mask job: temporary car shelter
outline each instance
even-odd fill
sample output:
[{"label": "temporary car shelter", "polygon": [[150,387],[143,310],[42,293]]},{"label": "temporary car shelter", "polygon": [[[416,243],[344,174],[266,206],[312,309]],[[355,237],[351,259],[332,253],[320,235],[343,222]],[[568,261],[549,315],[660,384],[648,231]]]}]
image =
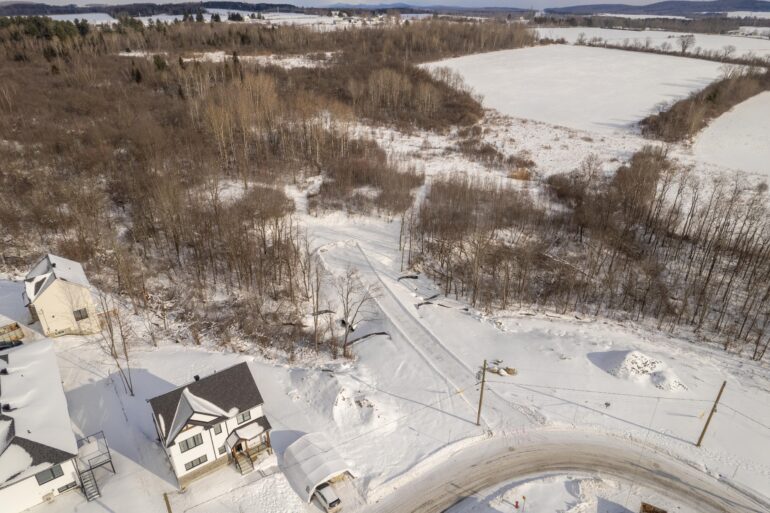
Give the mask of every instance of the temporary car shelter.
[{"label": "temporary car shelter", "polygon": [[306,502],[310,502],[316,489],[320,485],[344,474],[354,477],[352,472],[347,464],[336,451],[326,436],[321,433],[310,433],[301,437],[286,448],[283,457],[283,471],[290,484],[297,494]]}]

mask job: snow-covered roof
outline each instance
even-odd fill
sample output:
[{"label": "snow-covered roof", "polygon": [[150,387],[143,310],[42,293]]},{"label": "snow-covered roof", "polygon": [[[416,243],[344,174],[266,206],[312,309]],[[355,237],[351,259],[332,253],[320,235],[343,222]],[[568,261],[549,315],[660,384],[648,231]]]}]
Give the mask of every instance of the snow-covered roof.
[{"label": "snow-covered roof", "polygon": [[353,474],[346,462],[342,459],[326,436],[321,433],[310,433],[301,437],[287,447],[283,456],[283,472],[295,492],[306,502],[310,502],[315,491],[318,486],[344,473]]},{"label": "snow-covered roof", "polygon": [[25,293],[27,298],[30,303],[34,301],[39,296],[57,279],[85,287],[90,289],[90,284],[80,263],[61,257],[51,254],[46,254],[32,267],[25,277]]},{"label": "snow-covered roof", "polygon": [[226,440],[227,445],[231,448],[241,441],[248,441],[252,440],[258,436],[271,429],[271,425],[264,415],[234,430],[230,434]]},{"label": "snow-covered roof", "polygon": [[244,362],[188,384],[149,400],[161,434],[167,446],[171,446],[179,433],[188,425],[199,425],[206,426],[234,416],[264,403],[248,364]]},{"label": "snow-covered roof", "polygon": [[0,351],[0,430],[0,488],[31,476],[53,465],[73,458],[77,453],[77,442],[72,429],[58,366],[52,342],[47,340]]}]

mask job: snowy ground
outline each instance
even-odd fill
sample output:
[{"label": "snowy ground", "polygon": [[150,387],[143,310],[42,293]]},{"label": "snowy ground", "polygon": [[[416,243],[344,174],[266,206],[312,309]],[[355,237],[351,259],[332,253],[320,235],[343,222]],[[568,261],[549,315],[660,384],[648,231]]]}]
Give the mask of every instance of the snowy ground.
[{"label": "snowy ground", "polygon": [[[113,452],[117,475],[97,474],[103,497],[88,504],[77,491],[34,509],[34,513],[165,512],[164,493],[174,512],[210,513],[251,511],[277,513],[314,510],[299,502],[280,471],[282,451],[300,435],[312,431],[324,431],[358,475],[345,492],[346,511],[356,511],[365,501],[370,508],[462,452],[471,452],[484,440],[520,441],[525,435],[549,437],[552,430],[567,432],[567,444],[581,435],[625,441],[654,449],[661,458],[684,462],[705,474],[770,497],[770,452],[760,449],[770,445],[770,373],[768,367],[704,348],[633,323],[563,317],[524,309],[490,316],[467,308],[460,300],[438,296],[433,305],[415,306],[439,292],[430,279],[399,280],[398,221],[337,213],[315,216],[307,213],[307,195],[316,181],[286,189],[297,205],[298,216],[331,274],[341,274],[349,264],[359,269],[363,280],[381,289],[374,314],[356,333],[388,332],[354,344],[352,361],[300,352],[293,362],[242,339],[233,350],[207,340],[200,347],[174,344],[172,332],[159,332],[159,347],[153,347],[144,335],[133,357],[136,396],[128,396],[95,338],[65,337],[55,340],[74,430],[83,436],[103,429]],[[505,153],[531,156],[540,176],[574,169],[586,155],[597,155],[609,171],[646,143],[630,126],[661,101],[700,87],[715,77],[713,63],[672,57],[559,45],[470,57],[466,81],[492,85],[484,105],[515,105],[515,113],[488,112],[482,124],[483,137]],[[258,471],[243,479],[230,467],[199,480],[182,494],[157,443],[146,400],[190,380],[241,361],[248,361],[263,395],[277,455],[262,462]],[[527,511],[627,513],[646,491],[615,477],[559,474],[511,481],[501,474],[498,485],[453,508],[453,513],[509,511],[518,496],[528,496]],[[353,124],[348,129],[375,138],[395,160],[415,166],[430,178],[457,172],[505,177],[506,170],[485,167],[453,151],[454,134],[405,133]],[[20,282],[0,281],[0,316],[25,322]],[[475,425],[478,375],[483,358],[497,368],[515,367],[515,377],[491,373],[480,427]],[[728,382],[723,401],[701,449],[693,447],[714,397],[723,380]],[[595,102],[578,80],[588,80],[606,96],[625,97],[625,101]],[[551,82],[536,89],[534,75],[546,76],[534,56],[549,55]],[[647,83],[634,68],[642,68],[675,84],[676,94],[659,78]],[[700,156],[679,145],[671,150],[676,158],[697,160]],[[224,200],[239,195],[238,184],[227,182],[221,188]],[[639,79],[625,90],[621,74]],[[587,75],[586,64],[602,62]],[[536,182],[522,182],[537,194]]]},{"label": "snowy ground", "polygon": [[699,134],[693,147],[693,151],[699,160],[726,167],[754,173],[764,178],[770,178],[770,92],[764,92],[743,102],[715,120]]},{"label": "snowy ground", "polygon": [[[541,38],[562,39],[574,44],[582,35],[588,42],[593,38],[600,38],[609,43],[617,45],[638,43],[644,45],[648,40],[652,47],[659,48],[661,44],[666,43],[671,44],[671,53],[679,53],[678,40],[684,33],[653,30],[640,31],[583,27],[568,27],[564,28],[538,28],[537,31]],[[770,41],[753,38],[736,36],[694,33],[695,42],[688,52],[693,53],[697,47],[703,50],[722,51],[728,46],[734,47],[733,57],[744,56],[750,53],[760,57],[770,56]]]},{"label": "snowy ground", "polygon": [[658,104],[682,98],[691,92],[702,88],[720,76],[720,64],[707,61],[607,49],[560,45],[548,45],[536,47],[479,54],[431,63],[428,68],[447,67],[459,73],[473,90],[483,96],[485,106],[511,116],[602,133],[631,129],[638,121],[653,112]]},{"label": "snowy ground", "polygon": [[617,481],[596,475],[549,474],[542,476],[508,482],[502,486],[493,490],[486,490],[477,496],[470,497],[449,509],[447,513],[522,513],[526,512],[603,513],[636,513],[635,506],[644,501],[662,508],[679,513],[695,513],[697,512],[631,483]]}]

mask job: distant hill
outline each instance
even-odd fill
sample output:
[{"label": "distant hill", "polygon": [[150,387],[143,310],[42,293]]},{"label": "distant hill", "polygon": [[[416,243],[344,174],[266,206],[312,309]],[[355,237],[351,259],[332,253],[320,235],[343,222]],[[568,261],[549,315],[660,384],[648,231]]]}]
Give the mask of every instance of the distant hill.
[{"label": "distant hill", "polygon": [[207,8],[256,12],[279,9],[283,12],[301,12],[305,10],[292,4],[279,4],[253,3],[226,1],[208,1],[200,2],[158,4],[152,3],[134,3],[119,5],[100,5],[92,4],[87,6],[67,5],[50,5],[41,3],[21,2],[10,2],[0,3],[0,16],[23,16],[66,14],[82,14],[96,12],[102,12],[115,16],[119,15],[144,16],[163,14],[176,14],[197,13]]},{"label": "distant hill", "polygon": [[703,1],[670,0],[646,5],[608,4],[601,4],[579,5],[570,7],[545,9],[545,12],[553,14],[565,14],[584,15],[605,13],[612,14],[639,14],[662,15],[687,15],[707,13],[717,13],[733,11],[763,11],[770,12],[770,1],[754,0],[725,0]]}]

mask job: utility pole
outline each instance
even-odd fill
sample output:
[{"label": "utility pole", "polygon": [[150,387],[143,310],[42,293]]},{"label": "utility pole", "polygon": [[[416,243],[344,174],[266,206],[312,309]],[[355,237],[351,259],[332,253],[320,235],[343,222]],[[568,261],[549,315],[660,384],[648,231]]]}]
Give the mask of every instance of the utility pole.
[{"label": "utility pole", "polygon": [[726,385],[726,381],[724,381],[720,389],[716,399],[708,417],[706,423],[700,436],[696,444],[696,447],[700,447],[713,416],[717,410],[717,406],[720,400]]},{"label": "utility pole", "polygon": [[487,362],[488,361],[484,360],[482,370],[482,376],[480,393],[476,425],[479,426],[480,424],[480,419],[483,401],[484,389],[485,385],[485,381]]}]

